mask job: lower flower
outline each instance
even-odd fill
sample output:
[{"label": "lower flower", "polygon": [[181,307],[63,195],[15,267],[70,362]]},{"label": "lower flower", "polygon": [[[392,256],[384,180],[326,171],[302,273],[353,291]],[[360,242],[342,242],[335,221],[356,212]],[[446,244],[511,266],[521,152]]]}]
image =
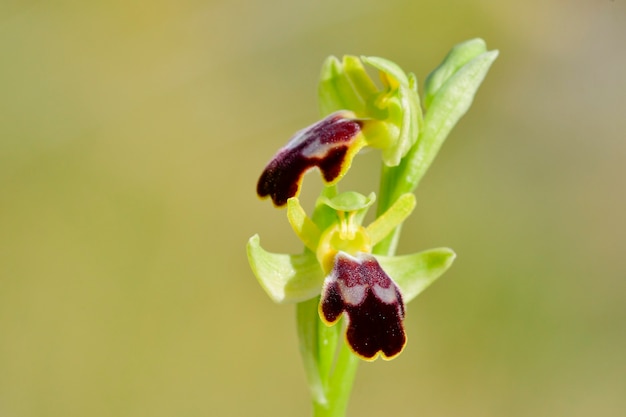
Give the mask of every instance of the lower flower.
[{"label": "lower flower", "polygon": [[291,255],[271,253],[262,249],[258,236],[253,236],[248,243],[248,258],[253,271],[265,291],[276,303],[301,302],[320,296],[319,317],[327,326],[335,325],[344,314],[347,322],[345,338],[352,351],[362,359],[371,361],[380,356],[384,359],[392,359],[402,352],[407,340],[404,326],[405,306],[445,271],[453,262],[455,255],[449,248],[439,248],[408,255],[385,256],[371,253],[373,247],[403,222],[416,205],[413,194],[404,194],[384,213],[366,227],[360,225],[368,209],[374,201],[374,196],[365,197],[357,193],[343,193],[332,196],[323,196],[318,199],[317,223],[307,216],[296,197],[289,199],[287,205],[287,217],[296,234],[307,247],[302,254]]},{"label": "lower flower", "polygon": [[362,252],[352,256],[344,252],[338,252],[335,258],[333,269],[324,282],[319,309],[322,320],[329,325],[335,324],[343,313],[347,317],[346,341],[356,355],[366,360],[375,360],[380,353],[384,359],[391,359],[401,353],[407,341],[403,323],[405,315],[405,308],[399,287],[385,272],[373,256]]}]

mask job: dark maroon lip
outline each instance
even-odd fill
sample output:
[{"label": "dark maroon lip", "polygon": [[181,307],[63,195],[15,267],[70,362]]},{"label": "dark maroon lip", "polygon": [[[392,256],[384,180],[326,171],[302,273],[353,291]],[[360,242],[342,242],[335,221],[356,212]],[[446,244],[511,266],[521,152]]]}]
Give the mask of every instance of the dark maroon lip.
[{"label": "dark maroon lip", "polygon": [[280,150],[268,164],[261,175],[257,184],[257,193],[261,198],[270,197],[275,205],[279,207],[285,205],[288,199],[298,194],[304,173],[310,169],[315,167],[319,168],[326,183],[331,183],[340,177],[343,171],[349,147],[353,144],[361,130],[362,126],[360,121],[346,118],[343,113],[338,112],[296,133],[286,146]]},{"label": "dark maroon lip", "polygon": [[342,314],[346,314],[348,323],[346,333],[347,342],[356,354],[366,360],[374,360],[380,352],[385,359],[390,359],[402,352],[407,340],[403,324],[405,311],[401,293],[394,281],[387,275],[372,255],[361,253],[354,257],[339,251],[335,259],[334,267],[325,282],[320,303],[320,313],[325,322],[332,324],[336,323]]}]

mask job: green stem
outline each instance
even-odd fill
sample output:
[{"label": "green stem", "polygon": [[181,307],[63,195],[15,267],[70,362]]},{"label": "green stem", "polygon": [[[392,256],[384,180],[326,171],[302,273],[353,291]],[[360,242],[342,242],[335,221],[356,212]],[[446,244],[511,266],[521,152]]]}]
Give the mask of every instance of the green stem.
[{"label": "green stem", "polygon": [[[313,417],[341,417],[345,416],[346,411],[357,368],[360,360],[351,352],[341,336],[344,321],[329,327],[320,320],[318,311],[319,297],[297,304],[297,323],[301,354],[313,402]],[[326,205],[318,205],[313,212],[313,220],[318,224],[332,223],[335,219],[335,214],[330,212]],[[322,194],[330,198],[338,193],[336,186],[325,187]]]},{"label": "green stem", "polygon": [[313,401],[323,403],[327,402],[325,384],[322,380],[319,367],[318,321],[320,320],[317,314],[317,308],[319,301],[319,297],[296,304],[296,310],[297,334],[298,334],[300,351],[310,391]]},{"label": "green stem", "polygon": [[318,308],[319,298],[315,298],[296,305],[298,334],[300,342],[300,350],[313,402],[313,417],[343,417],[346,411],[359,360],[350,350],[339,335],[342,328],[342,322],[328,328],[318,317]]},{"label": "green stem", "polygon": [[[314,402],[313,407],[313,417],[344,417],[346,412],[357,369],[360,359],[352,353],[343,340],[339,340],[340,345],[334,369],[328,381],[327,390],[327,402],[324,404]],[[340,327],[339,323],[336,327]]]},{"label": "green stem", "polygon": [[[318,311],[319,297],[297,304],[297,319],[301,353],[313,401],[313,417],[344,417],[360,359],[354,355],[339,334],[343,326],[339,323],[328,328],[319,317]],[[403,192],[411,191],[417,183],[408,185],[397,180],[405,168],[402,164],[400,166],[391,168],[384,165],[381,172],[381,179],[377,212],[377,217],[386,212]],[[400,225],[386,238],[374,248],[374,253],[390,256],[394,254],[401,229]],[[312,216],[316,223],[323,223],[328,221],[325,217],[324,206],[317,206]],[[323,190],[323,195],[332,196],[337,194],[337,187],[328,187]],[[399,188],[398,183],[402,184]]]},{"label": "green stem", "polygon": [[[331,327],[326,326],[319,317],[318,311],[319,297],[297,304],[297,314],[298,334],[300,341],[300,349],[313,401],[313,417],[344,417],[347,409],[350,395],[360,360],[350,349],[339,334],[343,326],[343,321]],[[397,182],[402,167],[389,168],[383,165],[377,217],[386,211],[395,201],[399,197]],[[396,244],[400,234],[400,227],[398,227],[373,250],[377,254],[391,255],[395,254]],[[319,206],[314,209],[313,218],[316,223],[326,222],[324,210],[324,206]],[[328,196],[337,195],[337,187],[326,187],[322,193]]]}]

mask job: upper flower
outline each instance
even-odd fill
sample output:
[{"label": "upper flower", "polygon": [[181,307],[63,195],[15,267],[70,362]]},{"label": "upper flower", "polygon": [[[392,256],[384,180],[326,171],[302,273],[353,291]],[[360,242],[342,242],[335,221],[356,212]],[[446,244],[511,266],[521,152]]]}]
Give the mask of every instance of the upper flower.
[{"label": "upper flower", "polygon": [[366,144],[361,133],[363,122],[354,118],[354,113],[347,111],[342,111],[334,113],[322,120],[296,133],[292,139],[277,153],[264,170],[257,184],[257,194],[262,197],[270,196],[276,206],[283,206],[290,197],[296,196],[299,192],[303,174],[312,167],[319,168],[326,183],[332,184],[339,180],[351,165],[352,157]]},{"label": "upper flower", "polygon": [[308,127],[297,132],[285,146],[269,162],[258,181],[257,192],[260,197],[271,197],[275,206],[283,206],[289,198],[298,195],[303,175],[307,170],[316,167],[321,171],[324,181],[328,184],[333,184],[340,180],[350,167],[354,155],[366,145],[382,150],[383,161],[390,166],[396,166],[416,141],[421,115],[415,77],[411,74],[407,76],[397,65],[381,58],[363,57],[363,61],[379,70],[383,89],[378,89],[365,70],[361,61],[357,57],[345,56],[342,63],[332,56],[324,64],[320,85],[320,101],[323,113],[330,115]]}]

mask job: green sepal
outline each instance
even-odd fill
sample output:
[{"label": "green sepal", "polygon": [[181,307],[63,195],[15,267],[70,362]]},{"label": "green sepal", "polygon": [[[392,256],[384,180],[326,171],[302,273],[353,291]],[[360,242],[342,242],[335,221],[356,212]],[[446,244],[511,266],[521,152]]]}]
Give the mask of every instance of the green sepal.
[{"label": "green sepal", "polygon": [[[418,137],[422,115],[417,92],[417,83],[414,74],[406,75],[398,65],[388,60],[378,57],[360,57],[364,62],[379,70],[381,79],[386,88],[373,102],[374,107],[385,112],[384,121],[387,125],[387,136],[393,136],[388,143],[382,142],[379,147],[373,142],[372,146],[381,148],[383,162],[388,166],[397,166],[416,141]],[[364,134],[367,138],[368,132],[364,129]]]},{"label": "green sepal", "polygon": [[337,212],[324,203],[327,199],[331,199],[338,195],[338,189],[337,185],[331,185],[329,186],[325,186],[316,201],[313,213],[311,217],[313,222],[317,225],[321,232],[323,231],[338,221]]},{"label": "green sepal", "polygon": [[347,192],[343,192],[331,198],[323,196],[319,197],[319,202],[331,208],[336,212],[354,213],[354,221],[356,224],[360,224],[365,216],[369,207],[375,202],[377,196],[373,192],[366,196],[354,191],[349,191]]},{"label": "green sepal", "polygon": [[428,250],[414,254],[397,256],[387,256],[375,255],[384,271],[393,279],[400,288],[405,304],[411,301],[447,270],[455,259],[456,255],[451,249],[445,248],[437,248]]},{"label": "green sepal", "polygon": [[324,196],[320,196],[320,202],[330,207],[336,211],[352,212],[366,209],[374,203],[376,194],[372,193],[368,196],[352,191],[347,191],[336,195],[331,198]]},{"label": "green sepal", "polygon": [[247,246],[248,261],[255,276],[270,298],[276,303],[299,302],[312,298],[320,294],[324,278],[323,272],[314,254],[308,251],[303,254],[296,255],[278,254],[267,252],[260,245],[259,235],[254,235],[249,240]]},{"label": "green sepal", "polygon": [[356,113],[358,117],[367,117],[366,110],[366,103],[368,98],[376,93],[376,86],[370,78],[358,57],[349,55],[344,57],[342,61],[333,56],[327,58],[322,67],[318,91],[320,110],[322,115],[327,115],[339,110],[348,109]]},{"label": "green sepal", "polygon": [[361,56],[361,60],[367,64],[377,69],[383,74],[380,75],[386,77],[396,82],[391,85],[392,88],[395,88],[399,85],[409,86],[409,80],[407,76],[404,72],[398,65],[391,61],[380,57],[373,57]]},{"label": "green sepal", "polygon": [[459,69],[473,59],[487,51],[486,45],[485,41],[479,38],[475,38],[455,45],[444,59],[440,65],[427,76],[424,86],[424,99],[423,101],[425,109],[428,109],[433,99],[439,90],[451,76],[455,74]]}]

